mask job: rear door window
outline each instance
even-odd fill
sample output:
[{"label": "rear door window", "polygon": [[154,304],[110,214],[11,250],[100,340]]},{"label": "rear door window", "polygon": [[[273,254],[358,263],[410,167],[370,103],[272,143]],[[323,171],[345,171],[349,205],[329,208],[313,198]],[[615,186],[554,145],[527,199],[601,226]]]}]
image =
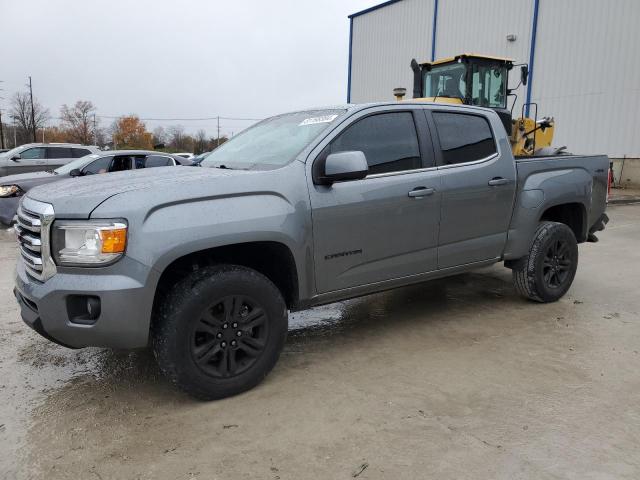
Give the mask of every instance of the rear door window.
[{"label": "rear door window", "polygon": [[152,168],[157,167],[172,166],[175,164],[173,159],[171,157],[160,155],[149,155],[145,157],[140,157],[136,158],[136,169],[145,168]]},{"label": "rear door window", "polygon": [[72,153],[70,148],[62,147],[47,147],[47,159],[68,159],[73,158]]},{"label": "rear door window", "polygon": [[365,154],[369,168],[369,174],[375,174],[409,170],[422,168],[422,163],[415,124],[411,112],[390,112],[368,116],[351,125],[331,143],[330,154],[345,151],[361,151]]},{"label": "rear door window", "polygon": [[87,149],[76,148],[72,148],[73,159],[74,158],[80,158],[87,155],[91,154],[91,151]]},{"label": "rear door window", "polygon": [[488,121],[483,116],[448,112],[432,112],[435,123],[442,153],[443,164],[447,165],[471,162],[487,158],[497,152],[495,141]]}]

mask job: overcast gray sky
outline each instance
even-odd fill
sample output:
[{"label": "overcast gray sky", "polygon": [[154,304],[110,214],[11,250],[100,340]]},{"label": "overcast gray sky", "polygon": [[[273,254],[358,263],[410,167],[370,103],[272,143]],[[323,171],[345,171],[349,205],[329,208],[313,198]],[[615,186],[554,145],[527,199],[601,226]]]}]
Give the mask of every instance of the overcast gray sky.
[{"label": "overcast gray sky", "polygon": [[[1,108],[6,111],[12,93],[23,89],[31,74],[36,98],[57,117],[61,104],[71,104],[80,99],[93,101],[101,115],[137,114],[141,117],[174,118],[215,116],[260,118],[292,109],[346,102],[349,14],[379,3],[374,0],[238,0],[230,1],[180,0],[0,0],[0,68]],[[149,122],[148,127],[181,123],[191,132],[204,127],[209,134],[214,134],[215,121]],[[238,130],[248,122],[221,120],[223,134]],[[103,127],[112,121],[104,119]]]}]

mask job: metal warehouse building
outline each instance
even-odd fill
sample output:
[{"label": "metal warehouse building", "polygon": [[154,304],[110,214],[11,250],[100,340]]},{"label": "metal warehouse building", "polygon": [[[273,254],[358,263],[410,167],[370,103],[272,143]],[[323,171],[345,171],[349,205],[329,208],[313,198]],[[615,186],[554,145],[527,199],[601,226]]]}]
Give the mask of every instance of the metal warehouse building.
[{"label": "metal warehouse building", "polygon": [[[556,119],[555,146],[566,145],[570,151],[582,153],[606,153],[612,158],[640,158],[640,127],[636,118],[640,112],[640,0],[393,0],[351,15],[348,84],[348,101],[355,103],[392,99],[394,87],[405,87],[410,94],[413,82],[410,60],[414,58],[421,62],[469,52],[513,58],[518,63],[528,63],[530,71],[528,86],[519,88],[514,115],[519,114],[522,102],[527,99],[538,104],[538,116],[552,116]],[[628,174],[636,168],[640,174],[640,160],[625,162]],[[519,75],[514,72],[510,87],[516,87]]]}]

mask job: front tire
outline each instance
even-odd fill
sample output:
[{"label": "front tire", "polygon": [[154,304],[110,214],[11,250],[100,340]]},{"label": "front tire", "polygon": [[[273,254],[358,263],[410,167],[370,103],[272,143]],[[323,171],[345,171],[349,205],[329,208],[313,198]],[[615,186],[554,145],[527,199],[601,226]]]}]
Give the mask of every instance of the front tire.
[{"label": "front tire", "polygon": [[529,299],[544,303],[557,301],[568,291],[574,279],[578,264],[578,247],[574,233],[566,224],[546,221],[541,223],[534,236],[528,256],[520,269],[513,269],[513,279],[515,287],[519,294]]},{"label": "front tire", "polygon": [[234,395],[252,388],[262,381],[275,365],[284,346],[288,327],[286,306],[280,291],[268,278],[256,271],[248,268],[230,265],[203,268],[192,273],[172,287],[171,291],[160,305],[152,330],[152,340],[153,350],[161,370],[174,384],[194,397],[204,400],[218,399]]}]

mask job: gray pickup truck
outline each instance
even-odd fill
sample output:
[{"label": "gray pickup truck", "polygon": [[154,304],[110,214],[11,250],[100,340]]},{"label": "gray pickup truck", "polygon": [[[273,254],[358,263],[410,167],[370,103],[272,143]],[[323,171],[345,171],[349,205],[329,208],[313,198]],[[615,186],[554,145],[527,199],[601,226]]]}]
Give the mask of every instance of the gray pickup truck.
[{"label": "gray pickup truck", "polygon": [[236,394],[257,385],[275,365],[288,333],[287,312],[447,276],[503,261],[512,271],[517,292],[540,303],[558,300],[571,286],[578,264],[578,243],[597,240],[594,233],[605,228],[609,160],[604,156],[563,156],[514,159],[504,128],[496,112],[476,107],[421,103],[381,103],[296,112],[264,120],[212,152],[198,169],[161,168],[62,181],[30,190],[21,200],[16,230],[21,254],[16,265],[15,292],[24,321],[47,339],[71,347],[97,346],[130,349],[152,345],[160,367],[172,382],[196,397],[209,400]]}]

